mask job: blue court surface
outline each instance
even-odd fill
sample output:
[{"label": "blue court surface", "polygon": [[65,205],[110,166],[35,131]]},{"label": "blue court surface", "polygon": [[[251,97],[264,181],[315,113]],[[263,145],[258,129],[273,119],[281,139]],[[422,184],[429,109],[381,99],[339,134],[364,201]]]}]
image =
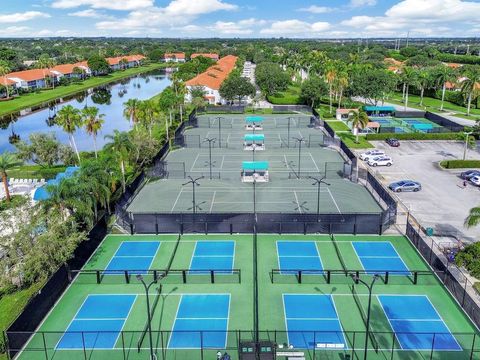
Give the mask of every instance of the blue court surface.
[{"label": "blue court surface", "polygon": [[427,296],[421,295],[379,295],[378,298],[400,345],[405,350],[420,350],[431,351],[432,348],[438,351],[461,351],[462,349],[430,301]]},{"label": "blue court surface", "polygon": [[226,347],[230,300],[230,294],[207,294],[201,295],[197,294],[195,295],[182,295],[178,308],[170,339],[169,338],[168,348],[173,349],[197,349],[202,348],[225,349]]},{"label": "blue court surface", "polygon": [[57,350],[76,349],[113,349],[133,305],[136,299],[136,295],[89,295],[86,299],[56,346]]},{"label": "blue court surface", "polygon": [[190,270],[196,270],[191,273],[194,274],[203,274],[207,272],[201,270],[216,270],[217,273],[231,274],[234,265],[235,249],[235,241],[198,241],[196,243],[190,266]]},{"label": "blue court surface", "polygon": [[295,348],[306,349],[320,348],[325,349],[346,349],[347,345],[334,303],[331,295],[303,294],[283,294],[283,298],[286,324],[289,345],[291,345]]},{"label": "blue court surface", "polygon": [[323,267],[319,252],[315,242],[313,241],[305,241],[301,242],[297,241],[277,241],[277,249],[279,268],[282,275],[296,274],[296,271],[287,271],[290,270],[296,270],[297,272],[300,270],[305,274],[323,274]]},{"label": "blue court surface", "polygon": [[383,272],[390,271],[394,275],[410,275],[411,273],[393,246],[390,242],[369,242],[355,241],[351,243],[363,267],[367,274],[374,274],[377,272]]},{"label": "blue court surface", "polygon": [[160,242],[156,241],[137,241],[133,242],[122,242],[120,246],[110,261],[103,273],[105,275],[117,275],[124,272],[125,270],[129,270],[133,274],[146,274],[150,267],[160,247]]}]

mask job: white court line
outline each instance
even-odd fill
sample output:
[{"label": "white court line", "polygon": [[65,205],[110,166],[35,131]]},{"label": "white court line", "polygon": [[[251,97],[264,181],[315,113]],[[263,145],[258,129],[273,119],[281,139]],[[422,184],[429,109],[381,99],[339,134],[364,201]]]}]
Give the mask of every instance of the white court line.
[{"label": "white court line", "polygon": [[308,152],[314,164],[316,169],[317,169],[317,172],[321,172],[320,171],[315,160],[314,159],[314,158],[311,153],[312,152]]},{"label": "white court line", "polygon": [[223,169],[223,167],[225,160],[225,155],[222,156],[221,166],[220,164],[220,169]]},{"label": "white court line", "polygon": [[190,169],[190,172],[192,172],[194,167],[195,167],[195,165],[200,155],[200,153],[198,153]]},{"label": "white court line", "polygon": [[210,213],[212,213],[212,211],[215,201],[216,191],[214,191],[212,198],[210,209]]},{"label": "white court line", "polygon": [[170,212],[171,213],[173,213],[175,207],[180,197],[182,192],[183,192],[183,187],[182,187],[179,192],[175,201]]},{"label": "white court line", "polygon": [[329,194],[334,204],[337,209],[338,213],[341,214],[341,211],[331,192],[327,187],[327,189]]},{"label": "white court line", "polygon": [[301,214],[302,212],[301,208],[297,195],[296,191],[294,189],[293,193],[294,191],[294,194],[298,208],[299,213]]}]

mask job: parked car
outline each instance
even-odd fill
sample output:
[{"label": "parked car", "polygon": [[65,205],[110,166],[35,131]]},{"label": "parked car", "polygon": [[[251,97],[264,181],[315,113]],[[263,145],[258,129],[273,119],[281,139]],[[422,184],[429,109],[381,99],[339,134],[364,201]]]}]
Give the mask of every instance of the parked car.
[{"label": "parked car", "polygon": [[370,150],[361,154],[360,154],[359,158],[362,160],[367,161],[372,158],[375,157],[383,155],[385,155],[384,151],[376,149],[371,149],[373,150]]},{"label": "parked car", "polygon": [[384,156],[378,156],[373,158],[368,161],[368,165],[375,167],[378,166],[390,166],[393,164],[393,160],[388,156],[382,155]]},{"label": "parked car", "polygon": [[480,175],[476,175],[472,177],[469,180],[471,183],[477,186],[480,186]]},{"label": "parked car", "polygon": [[392,138],[388,138],[384,141],[386,141],[386,143],[392,147],[399,147],[400,145],[400,143],[398,139]]},{"label": "parked car", "polygon": [[466,180],[470,180],[472,177],[476,176],[480,176],[480,171],[478,170],[469,170],[462,172],[460,175],[461,178]]},{"label": "parked car", "polygon": [[422,187],[420,183],[412,180],[402,180],[400,181],[391,183],[388,188],[395,192],[404,192],[411,191],[416,192],[421,191]]}]

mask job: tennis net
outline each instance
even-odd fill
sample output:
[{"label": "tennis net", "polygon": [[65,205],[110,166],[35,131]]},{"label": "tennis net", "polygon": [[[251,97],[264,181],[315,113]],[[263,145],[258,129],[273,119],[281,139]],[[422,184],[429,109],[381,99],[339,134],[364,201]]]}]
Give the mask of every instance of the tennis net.
[{"label": "tennis net", "polygon": [[347,269],[346,265],[340,250],[333,234],[331,234],[331,240],[335,249],[337,256],[339,259],[342,267],[345,272]]},{"label": "tennis net", "polygon": [[[361,315],[361,316],[366,328],[367,328],[367,315],[364,310],[359,297],[356,291],[355,286],[356,285],[351,285],[351,291],[355,302]],[[373,332],[369,331],[368,330],[369,337],[373,347],[376,353],[378,353],[379,348],[379,344]]]}]

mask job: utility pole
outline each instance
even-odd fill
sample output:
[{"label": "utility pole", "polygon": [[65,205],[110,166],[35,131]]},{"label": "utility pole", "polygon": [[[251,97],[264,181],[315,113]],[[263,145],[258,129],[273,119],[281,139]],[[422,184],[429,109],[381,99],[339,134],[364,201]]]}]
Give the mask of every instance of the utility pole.
[{"label": "utility pole", "polygon": [[299,146],[298,161],[298,169],[297,176],[298,180],[300,178],[301,170],[301,155],[302,143],[306,141],[305,140],[303,137],[293,137],[293,139],[294,139],[298,142]]},{"label": "utility pole", "polygon": [[209,170],[210,180],[212,180],[212,168],[213,164],[212,159],[212,144],[214,144],[216,140],[216,138],[205,138],[204,142],[208,142],[209,146]]}]

